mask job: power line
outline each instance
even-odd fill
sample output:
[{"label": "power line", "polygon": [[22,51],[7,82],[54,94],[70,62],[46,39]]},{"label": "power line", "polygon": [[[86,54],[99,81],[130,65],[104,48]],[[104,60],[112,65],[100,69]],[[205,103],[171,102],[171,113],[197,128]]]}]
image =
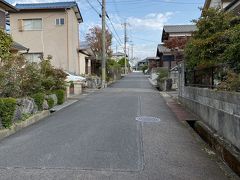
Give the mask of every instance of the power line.
[{"label": "power line", "polygon": [[100,18],[102,17],[101,13],[99,13],[97,9],[88,1],[90,0],[86,0],[86,1],[93,10],[98,14]]},{"label": "power line", "polygon": [[109,21],[110,21],[111,26],[112,26],[115,33],[119,39],[121,43],[122,43],[121,39],[117,32],[115,27],[114,26],[114,25],[109,17],[107,16]]},{"label": "power line", "polygon": [[[115,27],[110,18],[107,12],[106,11],[106,16],[108,20],[109,20],[112,27],[115,33],[119,39],[120,42],[122,43],[121,39],[117,32]],[[100,5],[101,7],[102,5],[102,3],[98,0],[97,0]]]},{"label": "power line", "polygon": [[107,23],[106,24],[106,25],[108,29],[113,36],[117,43],[121,46],[122,44],[114,35],[111,31],[111,30]]}]

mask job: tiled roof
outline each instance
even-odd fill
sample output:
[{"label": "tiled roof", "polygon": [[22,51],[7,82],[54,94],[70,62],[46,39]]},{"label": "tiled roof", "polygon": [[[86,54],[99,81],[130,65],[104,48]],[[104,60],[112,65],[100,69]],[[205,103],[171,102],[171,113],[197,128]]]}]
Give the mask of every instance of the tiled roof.
[{"label": "tiled roof", "polygon": [[90,44],[86,41],[81,41],[80,44],[80,50],[85,50],[90,48]]},{"label": "tiled roof", "polygon": [[197,29],[196,25],[167,25],[163,27],[163,30],[168,33],[183,33],[196,31]]},{"label": "tiled roof", "polygon": [[54,2],[52,3],[38,3],[22,4],[16,4],[16,7],[20,9],[53,9],[57,8],[55,9],[64,8],[70,8],[76,5],[76,2]]},{"label": "tiled roof", "polygon": [[60,2],[44,3],[38,3],[22,4],[16,4],[16,9],[17,7],[20,11],[25,10],[41,10],[50,9],[48,10],[57,9],[64,9],[73,8],[73,9],[75,12],[79,22],[82,22],[82,18],[78,5],[75,1],[70,1],[68,2]]},{"label": "tiled roof", "polygon": [[125,54],[121,52],[115,52],[117,53],[113,53],[112,56],[125,56]]},{"label": "tiled roof", "polygon": [[24,46],[16,42],[13,42],[12,46],[10,47],[13,49],[20,51],[26,51],[29,49]]},{"label": "tiled roof", "polygon": [[161,58],[157,57],[148,57],[146,58],[147,62],[149,60],[159,60]]}]

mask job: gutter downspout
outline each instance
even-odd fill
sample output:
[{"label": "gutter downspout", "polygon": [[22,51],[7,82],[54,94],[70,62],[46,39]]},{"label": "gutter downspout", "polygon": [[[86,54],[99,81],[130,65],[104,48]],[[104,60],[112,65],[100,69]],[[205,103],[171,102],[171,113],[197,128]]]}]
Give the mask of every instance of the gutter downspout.
[{"label": "gutter downspout", "polygon": [[[80,65],[80,54],[78,49],[77,51],[77,59],[78,59],[77,64],[77,68],[78,74],[80,74],[80,70],[81,72],[80,68],[81,70]],[[80,27],[79,29],[80,23],[79,24],[77,20],[77,30],[78,38],[77,36],[78,44],[78,48],[80,48],[80,38],[78,37],[80,37],[79,33],[81,32],[79,31]]]},{"label": "gutter downspout", "polygon": [[69,26],[68,17],[69,19],[68,11],[67,10],[69,9],[65,9],[66,13],[66,18],[67,32],[67,71],[70,72],[70,68],[69,70],[70,67],[69,56]]}]

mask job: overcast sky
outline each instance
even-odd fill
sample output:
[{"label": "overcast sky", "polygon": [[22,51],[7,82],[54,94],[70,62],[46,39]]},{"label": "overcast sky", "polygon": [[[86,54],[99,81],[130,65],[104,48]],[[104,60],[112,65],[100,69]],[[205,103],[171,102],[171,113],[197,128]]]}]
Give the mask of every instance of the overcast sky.
[{"label": "overcast sky", "polygon": [[[200,12],[199,7],[203,6],[205,0],[106,0],[107,8],[107,12],[117,32],[116,34],[111,24],[108,20],[108,26],[113,34],[114,35],[112,48],[114,52],[117,50],[123,53],[123,44],[124,30],[122,24],[126,21],[128,24],[127,32],[129,40],[129,44],[133,44],[134,50],[134,57],[138,57],[140,59],[150,56],[155,56],[157,46],[161,41],[162,28],[164,25],[183,24],[191,24],[191,20],[196,19],[200,16]],[[80,41],[84,41],[85,36],[89,28],[95,25],[101,25],[101,20],[96,12],[101,13],[101,7],[98,0],[77,0],[84,22],[80,26]],[[68,1],[66,0],[6,0],[14,5],[17,3],[30,3],[47,2]],[[90,3],[94,8],[94,9],[88,4]]]}]

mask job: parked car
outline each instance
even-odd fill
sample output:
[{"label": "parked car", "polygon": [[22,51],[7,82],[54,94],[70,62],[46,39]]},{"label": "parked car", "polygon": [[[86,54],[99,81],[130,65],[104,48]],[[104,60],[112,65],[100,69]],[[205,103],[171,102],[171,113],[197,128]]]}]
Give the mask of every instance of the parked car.
[{"label": "parked car", "polygon": [[71,81],[76,82],[84,82],[85,83],[86,82],[86,78],[81,76],[74,75],[70,73],[65,71],[65,72],[67,75],[66,81],[69,82]]}]

